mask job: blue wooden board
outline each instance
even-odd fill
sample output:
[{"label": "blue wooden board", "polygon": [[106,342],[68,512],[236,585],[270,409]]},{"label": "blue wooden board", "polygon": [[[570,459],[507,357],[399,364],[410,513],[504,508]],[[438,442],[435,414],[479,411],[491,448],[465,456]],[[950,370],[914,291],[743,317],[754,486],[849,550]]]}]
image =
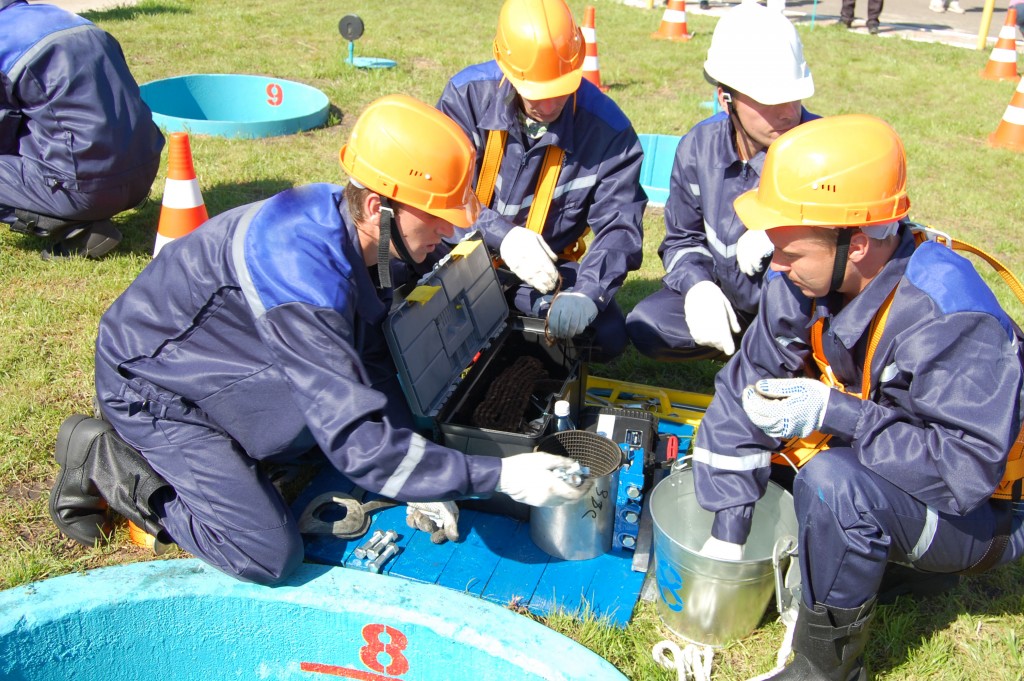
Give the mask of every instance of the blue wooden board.
[{"label": "blue wooden board", "polygon": [[[416,582],[435,584],[501,605],[515,604],[543,617],[560,609],[567,613],[580,615],[587,611],[615,626],[623,627],[629,622],[646,574],[632,571],[632,552],[617,550],[590,560],[566,561],[548,556],[531,541],[528,523],[504,516],[473,510],[460,510],[460,542],[433,545],[428,534],[408,527],[405,522],[406,510],[404,505],[373,512],[369,535],[375,530],[396,530],[400,552],[383,566],[382,572]],[[324,535],[306,535],[306,559],[312,562],[366,569],[352,553],[367,537],[346,540]],[[352,492],[353,484],[333,469],[326,469],[299,494],[291,508],[297,518],[315,497],[328,491]]]}]

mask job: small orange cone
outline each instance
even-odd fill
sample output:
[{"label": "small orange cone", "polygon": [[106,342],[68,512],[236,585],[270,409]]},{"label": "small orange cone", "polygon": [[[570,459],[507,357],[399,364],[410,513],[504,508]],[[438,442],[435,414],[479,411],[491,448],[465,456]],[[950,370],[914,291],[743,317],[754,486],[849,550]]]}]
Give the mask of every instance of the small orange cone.
[{"label": "small orange cone", "polygon": [[169,137],[168,169],[153,256],[156,257],[164,245],[191,232],[208,219],[208,214],[200,190],[193,164],[188,134],[183,132],[173,132]]},{"label": "small orange cone", "polygon": [[129,540],[134,545],[153,550],[154,554],[161,555],[167,551],[172,545],[170,544],[165,544],[132,521],[128,521],[128,526]]},{"label": "small orange cone", "polygon": [[1019,83],[1010,101],[996,130],[988,137],[989,146],[1004,148],[1019,152],[1024,152],[1024,78]]},{"label": "small orange cone", "polygon": [[999,81],[1006,80],[1018,80],[1016,42],[1016,9],[1010,8],[1007,13],[1006,20],[998,35],[997,41],[992,51],[988,62],[980,74],[982,78]]},{"label": "small orange cone", "polygon": [[583,66],[583,77],[592,83],[603,92],[607,92],[609,88],[601,84],[595,22],[595,8],[591,6],[586,6],[582,30],[585,42],[586,51]]},{"label": "small orange cone", "polygon": [[655,39],[663,39],[675,41],[686,41],[693,37],[688,32],[686,21],[685,0],[669,0],[658,30],[650,36]]}]

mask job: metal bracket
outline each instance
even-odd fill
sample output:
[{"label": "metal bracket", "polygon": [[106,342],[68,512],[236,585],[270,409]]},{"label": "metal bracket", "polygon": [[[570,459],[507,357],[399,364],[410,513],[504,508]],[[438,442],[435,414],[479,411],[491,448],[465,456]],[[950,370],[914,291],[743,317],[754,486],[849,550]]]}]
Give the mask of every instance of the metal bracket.
[{"label": "metal bracket", "polygon": [[[352,538],[362,536],[369,529],[370,515],[373,511],[398,505],[394,500],[382,499],[362,503],[346,493],[331,491],[319,495],[309,502],[299,520],[299,532],[305,534],[332,535],[341,538]],[[323,516],[329,511],[337,511],[343,509],[344,514],[339,520],[331,521],[324,520]]]}]

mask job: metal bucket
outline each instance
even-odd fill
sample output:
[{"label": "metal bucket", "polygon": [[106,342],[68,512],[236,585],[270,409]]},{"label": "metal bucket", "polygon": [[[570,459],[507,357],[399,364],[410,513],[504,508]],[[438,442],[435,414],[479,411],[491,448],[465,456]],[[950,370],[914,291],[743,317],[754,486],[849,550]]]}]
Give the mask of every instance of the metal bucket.
[{"label": "metal bucket", "polygon": [[741,561],[718,560],[699,555],[699,550],[710,536],[714,514],[703,509],[697,502],[692,469],[684,468],[663,479],[653,490],[650,497],[650,509],[654,530],[653,542],[657,585],[660,597],[657,603],[658,614],[667,627],[684,639],[711,646],[722,646],[749,635],[761,620],[775,587],[773,555],[777,540],[784,538],[795,547],[797,534],[797,525],[792,496],[779,485],[770,481],[765,494],[755,505],[751,530]]},{"label": "metal bucket", "polygon": [[554,507],[533,507],[530,511],[530,535],[535,544],[549,555],[566,560],[584,560],[594,558],[610,551],[612,544],[618,475],[623,458],[620,448],[609,439],[588,431],[570,430],[555,433],[540,440],[537,445],[537,451],[568,456],[589,469],[594,484],[589,494],[575,502]]}]

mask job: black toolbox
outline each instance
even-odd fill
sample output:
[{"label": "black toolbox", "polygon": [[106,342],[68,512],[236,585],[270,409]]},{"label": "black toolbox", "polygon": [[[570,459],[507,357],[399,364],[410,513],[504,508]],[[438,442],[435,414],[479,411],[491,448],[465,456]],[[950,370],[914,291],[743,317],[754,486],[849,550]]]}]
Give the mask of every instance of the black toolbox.
[{"label": "black toolbox", "polygon": [[[473,232],[460,242],[394,307],[385,323],[385,334],[397,367],[400,381],[419,427],[431,429],[436,441],[465,453],[502,457],[532,451],[539,440],[550,432],[554,403],[561,398],[570,402],[570,416],[577,420],[584,400],[585,366],[575,356],[574,349],[562,340],[551,345],[545,338],[543,320],[511,315],[501,284],[479,233]],[[529,509],[500,494],[491,499],[474,501],[466,505],[525,519]]]}]

